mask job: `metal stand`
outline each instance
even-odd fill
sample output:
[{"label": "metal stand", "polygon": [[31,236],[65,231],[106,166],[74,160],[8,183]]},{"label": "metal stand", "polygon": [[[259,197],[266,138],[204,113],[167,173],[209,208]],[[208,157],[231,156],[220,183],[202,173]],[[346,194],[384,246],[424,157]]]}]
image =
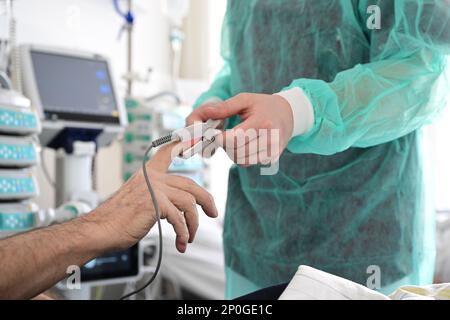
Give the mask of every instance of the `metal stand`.
[{"label": "metal stand", "polygon": [[[56,189],[56,207],[72,201],[78,201],[86,204],[92,209],[98,205],[98,197],[93,188],[92,169],[92,165],[96,151],[96,147],[95,142],[89,142],[75,141],[73,144],[73,152],[68,155],[64,149],[59,149],[56,154]],[[91,296],[91,285],[82,282],[80,289],[67,290],[63,287],[64,281],[58,285],[66,299],[73,300],[90,300]]]},{"label": "metal stand", "polygon": [[91,298],[91,285],[82,283],[80,289],[68,290],[63,290],[62,292],[65,298],[69,300],[90,300]]},{"label": "metal stand", "polygon": [[86,203],[93,209],[98,205],[98,197],[93,189],[92,166],[96,150],[96,146],[94,142],[87,142],[77,141],[73,143],[73,152],[69,155],[62,149],[58,149],[56,157],[56,184],[58,187],[56,190],[56,207],[70,201],[80,201]]}]

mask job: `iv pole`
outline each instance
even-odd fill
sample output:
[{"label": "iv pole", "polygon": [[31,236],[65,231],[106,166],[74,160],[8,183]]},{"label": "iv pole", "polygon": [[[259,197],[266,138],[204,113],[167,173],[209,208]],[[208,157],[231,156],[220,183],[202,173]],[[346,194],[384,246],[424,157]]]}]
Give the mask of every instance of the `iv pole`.
[{"label": "iv pole", "polygon": [[133,29],[134,23],[133,25],[134,20],[132,14],[131,15],[132,9],[132,0],[127,0],[128,11],[126,17],[126,22],[127,21],[126,25],[127,37],[127,72],[128,76],[127,81],[127,88],[126,93],[128,97],[132,97],[132,89],[133,83],[132,76],[132,57],[133,49],[132,51],[133,39]]}]

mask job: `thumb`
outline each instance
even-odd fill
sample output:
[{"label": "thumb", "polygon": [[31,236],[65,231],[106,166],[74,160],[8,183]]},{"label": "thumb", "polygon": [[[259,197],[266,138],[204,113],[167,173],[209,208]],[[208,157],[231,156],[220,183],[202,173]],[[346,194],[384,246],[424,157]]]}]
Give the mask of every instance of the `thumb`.
[{"label": "thumb", "polygon": [[209,102],[202,105],[197,108],[191,112],[191,113],[186,119],[186,125],[190,125],[194,123],[195,122],[204,122],[210,119],[210,112],[211,114],[210,108],[218,108],[219,105],[220,107],[221,102]]},{"label": "thumb", "polygon": [[217,105],[210,105],[210,104],[202,106],[198,108],[191,113],[186,120],[186,125],[190,125],[196,122],[204,122],[210,119],[217,120],[224,119],[228,117],[222,115],[223,103],[221,103]]},{"label": "thumb", "polygon": [[199,108],[195,110],[187,117],[185,122],[186,124],[186,126],[188,126],[197,122],[203,122],[206,120],[203,120],[203,111],[199,109],[203,107],[199,107]]},{"label": "thumb", "polygon": [[242,114],[246,110],[247,110],[251,103],[250,99],[251,95],[246,93],[242,93],[235,96],[221,103],[220,106],[213,110],[207,111],[212,115],[208,119],[218,120],[219,119],[226,119],[236,115]]},{"label": "thumb", "polygon": [[200,107],[193,112],[188,118],[187,123],[191,124],[195,121],[200,121],[204,122],[210,119],[215,120],[223,120],[242,113],[248,108],[250,103],[249,99],[250,95],[245,93],[243,94],[239,94],[223,102],[211,104],[207,104]]}]

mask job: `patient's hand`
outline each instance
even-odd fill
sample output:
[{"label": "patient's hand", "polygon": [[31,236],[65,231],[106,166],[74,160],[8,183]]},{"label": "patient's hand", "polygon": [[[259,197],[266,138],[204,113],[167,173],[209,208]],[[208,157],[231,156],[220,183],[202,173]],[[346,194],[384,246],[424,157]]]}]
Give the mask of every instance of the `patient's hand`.
[{"label": "patient's hand", "polygon": [[[217,218],[217,210],[212,196],[205,190],[190,179],[184,177],[166,174],[166,172],[172,160],[172,155],[176,153],[177,144],[172,144],[161,147],[147,164],[147,170],[150,182],[156,196],[162,219],[166,219],[174,228],[176,235],[176,246],[179,252],[185,252],[188,242],[193,242],[198,226],[198,215],[196,203],[200,205],[208,216]],[[139,170],[109,199],[93,212],[84,217],[88,220],[97,223],[104,234],[104,241],[108,241],[110,246],[115,249],[127,248],[136,243],[147,234],[156,221],[155,211],[143,174],[143,170]]]}]

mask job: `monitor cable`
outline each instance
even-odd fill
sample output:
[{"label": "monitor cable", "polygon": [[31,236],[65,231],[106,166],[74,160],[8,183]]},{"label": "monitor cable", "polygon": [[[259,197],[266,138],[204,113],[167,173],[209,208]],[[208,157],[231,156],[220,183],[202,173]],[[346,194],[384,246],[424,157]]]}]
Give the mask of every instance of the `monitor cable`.
[{"label": "monitor cable", "polygon": [[120,300],[124,300],[140,292],[150,285],[155,279],[160,269],[162,260],[163,243],[162,234],[161,219],[160,210],[157,201],[156,196],[151,184],[147,171],[147,159],[152,149],[167,143],[174,141],[179,140],[179,138],[173,135],[168,135],[155,140],[151,144],[145,152],[142,167],[143,172],[145,180],[151,199],[153,206],[155,210],[156,218],[158,226],[159,239],[159,243],[158,258],[155,270],[153,274],[149,280],[141,287],[121,297]]}]

